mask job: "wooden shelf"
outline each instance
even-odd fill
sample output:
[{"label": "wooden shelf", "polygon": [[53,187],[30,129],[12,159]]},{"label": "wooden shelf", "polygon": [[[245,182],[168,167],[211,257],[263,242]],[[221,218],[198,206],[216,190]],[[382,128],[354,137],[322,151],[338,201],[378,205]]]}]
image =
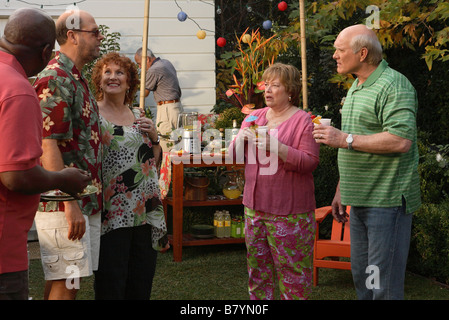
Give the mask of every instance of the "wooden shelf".
[{"label": "wooden shelf", "polygon": [[[187,200],[183,199],[183,206],[185,207],[200,206],[217,206],[234,205],[238,205],[242,204],[242,197],[240,197],[236,199],[228,199],[224,198],[220,199],[220,198],[216,199],[214,195],[214,199],[210,197],[206,200]],[[168,196],[165,200],[168,205],[173,205],[173,198]]]},{"label": "wooden shelf", "polygon": [[[245,242],[245,238],[217,238],[217,237],[201,239],[202,238],[197,238],[193,236],[190,234],[185,233],[183,234],[182,245],[185,246],[194,246],[207,245],[230,244],[236,244],[243,243]],[[171,244],[173,243],[173,237],[174,236],[170,235],[168,237]]]},{"label": "wooden shelf", "polygon": [[184,168],[189,167],[212,167],[225,166],[229,168],[236,167],[243,168],[245,164],[236,164],[231,162],[227,155],[217,155],[211,163],[210,159],[196,156],[184,155],[181,157],[172,157],[172,197],[168,197],[163,200],[164,212],[167,213],[167,205],[173,206],[173,235],[168,236],[173,248],[173,259],[178,262],[182,261],[182,246],[210,245],[223,244],[244,243],[245,238],[219,238],[199,239],[187,234],[183,233],[183,207],[206,206],[242,205],[242,197],[235,199],[226,199],[225,197],[209,196],[209,200],[199,201],[185,200],[183,196],[184,174]]}]

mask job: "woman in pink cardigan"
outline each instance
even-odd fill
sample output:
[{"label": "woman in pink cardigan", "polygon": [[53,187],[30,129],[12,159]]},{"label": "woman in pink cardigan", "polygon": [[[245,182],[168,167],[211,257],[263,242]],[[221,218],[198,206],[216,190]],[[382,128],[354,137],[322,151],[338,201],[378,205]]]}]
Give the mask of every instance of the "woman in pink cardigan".
[{"label": "woman in pink cardigan", "polygon": [[319,163],[319,146],[312,137],[313,124],[308,113],[298,108],[301,86],[299,70],[292,66],[278,63],[271,66],[264,72],[263,79],[265,83],[265,99],[267,107],[253,111],[243,122],[234,146],[236,155],[243,154],[245,163],[245,184],[243,200],[246,224],[245,229],[249,278],[249,291],[251,299],[274,299],[274,275],[278,276],[281,299],[306,299],[310,296],[312,279],[313,246],[316,226],[314,212],[315,208],[314,185],[312,173]]}]

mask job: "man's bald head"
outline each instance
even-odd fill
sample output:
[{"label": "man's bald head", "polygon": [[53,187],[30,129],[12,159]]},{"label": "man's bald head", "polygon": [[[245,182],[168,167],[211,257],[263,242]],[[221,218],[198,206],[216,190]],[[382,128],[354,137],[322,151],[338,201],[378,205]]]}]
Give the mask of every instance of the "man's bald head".
[{"label": "man's bald head", "polygon": [[340,34],[349,34],[353,36],[357,34],[363,34],[376,37],[376,35],[374,31],[366,26],[367,25],[360,24],[356,24],[358,25],[353,25],[346,28],[341,31]]},{"label": "man's bald head", "polygon": [[23,8],[13,12],[9,18],[4,30],[4,34],[0,41],[0,50],[4,51],[13,55],[22,66],[27,76],[33,76],[42,70],[47,64],[52,54],[54,48],[56,35],[55,24],[51,17],[41,10],[30,8]]},{"label": "man's bald head", "polygon": [[375,32],[373,30],[362,24],[358,24],[346,28],[341,31],[338,37],[343,37],[347,39],[350,43],[350,45],[354,53],[359,52],[363,48],[368,48],[368,54],[366,60],[367,63],[373,65],[378,65],[382,60],[382,47]]},{"label": "man's bald head", "polygon": [[73,10],[71,11],[66,11],[57,19],[56,24],[56,39],[59,45],[64,45],[67,41],[68,38],[67,35],[68,30],[75,29],[82,29],[83,25],[83,21],[87,19],[94,19],[88,12],[80,10]]},{"label": "man's bald head", "polygon": [[24,9],[19,9],[12,13],[4,29],[4,36],[5,40],[14,45],[21,45],[32,48],[33,47],[40,47],[46,44],[54,44],[56,35],[55,30],[55,24],[51,17],[41,10],[30,8],[22,8]]}]

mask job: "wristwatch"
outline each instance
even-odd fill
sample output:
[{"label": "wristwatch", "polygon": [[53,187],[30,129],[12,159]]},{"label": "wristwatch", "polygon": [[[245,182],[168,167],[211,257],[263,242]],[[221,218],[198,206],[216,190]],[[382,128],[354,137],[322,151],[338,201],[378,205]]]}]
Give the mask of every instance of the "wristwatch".
[{"label": "wristwatch", "polygon": [[152,142],[152,145],[159,145],[160,143],[160,138],[158,135],[157,141],[153,142],[154,141],[150,141]]},{"label": "wristwatch", "polygon": [[353,136],[352,134],[348,134],[347,139],[346,137],[346,141],[348,145],[348,149],[350,150],[354,149],[352,147],[353,140]]}]

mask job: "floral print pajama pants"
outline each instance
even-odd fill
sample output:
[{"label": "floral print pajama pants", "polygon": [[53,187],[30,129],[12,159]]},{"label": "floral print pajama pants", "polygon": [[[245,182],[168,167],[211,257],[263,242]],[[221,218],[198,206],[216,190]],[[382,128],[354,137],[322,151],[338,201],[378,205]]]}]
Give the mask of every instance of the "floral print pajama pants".
[{"label": "floral print pajama pants", "polygon": [[280,298],[285,300],[298,299],[306,299],[310,296],[312,285],[313,250],[316,225],[314,212],[284,216],[272,214],[250,209],[245,207],[245,232],[247,251],[247,262],[249,277],[249,292],[251,300],[264,299],[269,300],[274,299],[275,286],[274,277],[278,277]]}]

